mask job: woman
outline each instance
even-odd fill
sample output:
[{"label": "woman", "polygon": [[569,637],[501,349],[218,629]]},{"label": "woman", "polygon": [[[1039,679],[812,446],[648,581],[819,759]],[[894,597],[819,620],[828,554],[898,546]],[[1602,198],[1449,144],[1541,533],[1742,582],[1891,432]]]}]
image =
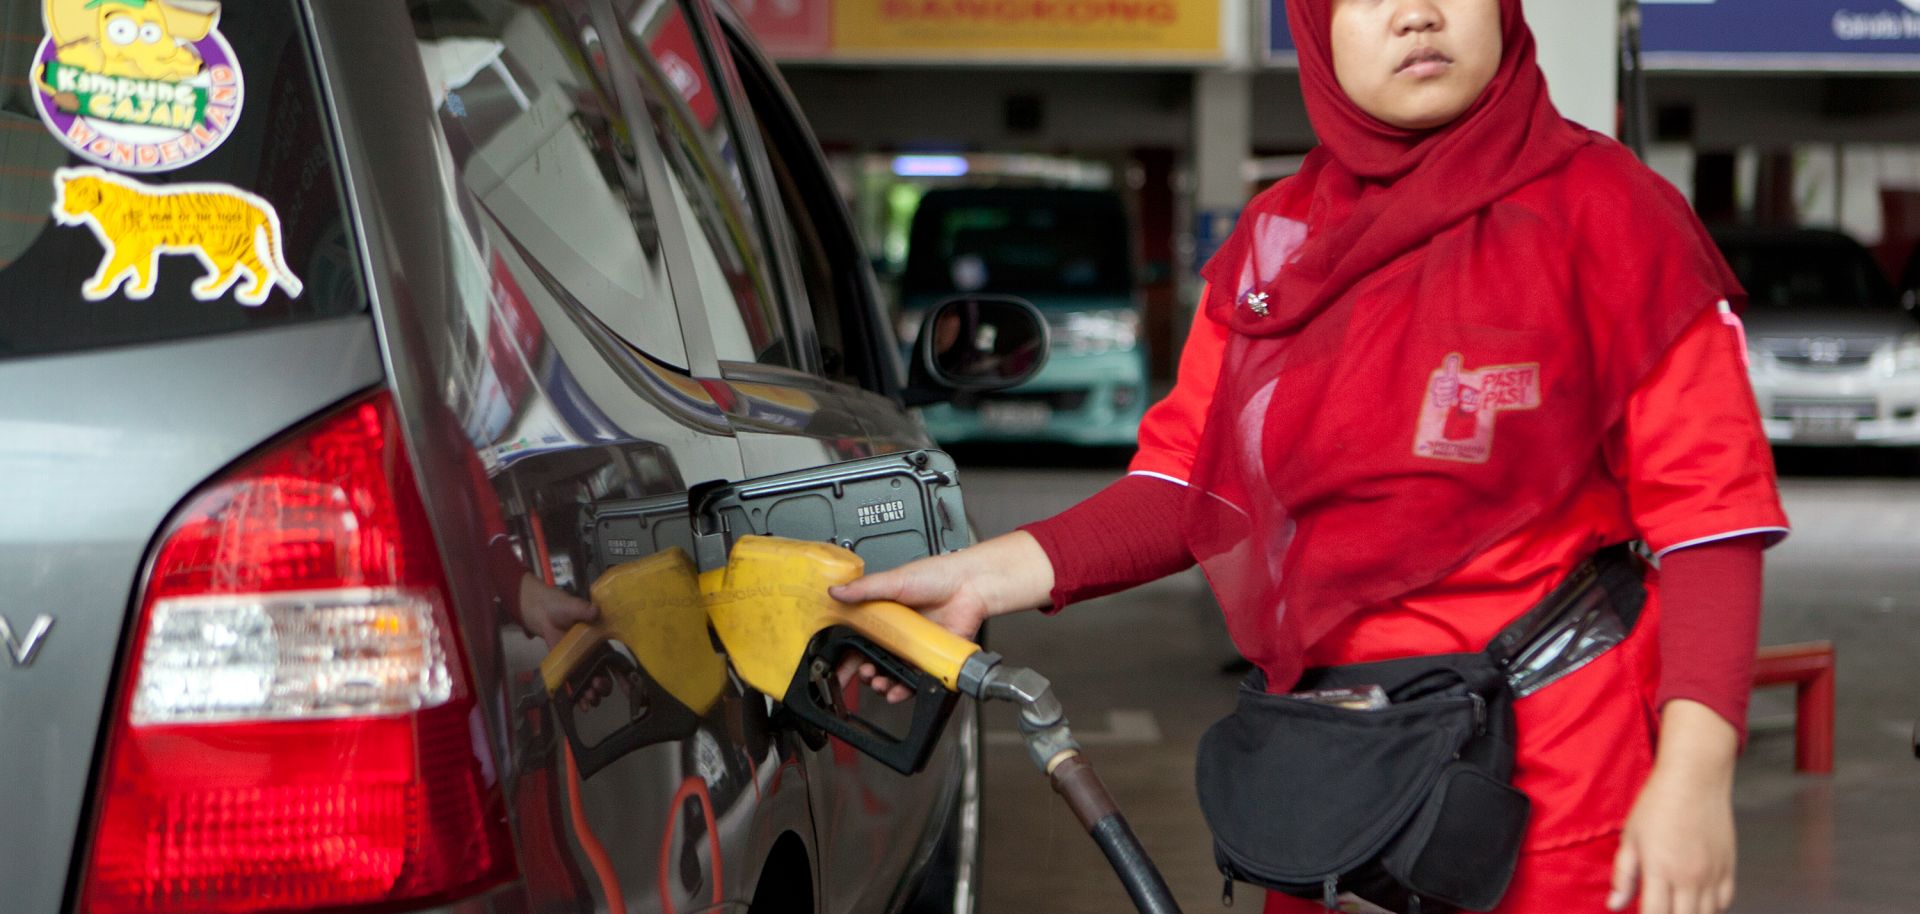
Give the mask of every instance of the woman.
[{"label": "woman", "polygon": [[[1148,414],[1130,476],[1062,515],[963,551],[867,577],[835,591],[842,600],[897,598],[966,635],[991,615],[1084,599],[1202,563],[1239,648],[1280,692],[1305,668],[1479,649],[1601,547],[1638,539],[1660,557],[1640,623],[1620,646],[1516,704],[1520,740],[1514,782],[1533,803],[1518,871],[1498,910],[1511,914],[1638,909],[1645,914],[1721,912],[1731,903],[1735,855],[1730,793],[1757,633],[1761,548],[1786,532],[1731,307],[1743,295],[1683,200],[1616,144],[1562,119],[1550,104],[1518,0],[1297,0],[1287,5],[1310,118],[1321,141],[1298,174],[1255,198],[1204,273],[1209,283],[1171,395]],[[1268,912],[1312,911],[1319,905],[1274,894]]]}]

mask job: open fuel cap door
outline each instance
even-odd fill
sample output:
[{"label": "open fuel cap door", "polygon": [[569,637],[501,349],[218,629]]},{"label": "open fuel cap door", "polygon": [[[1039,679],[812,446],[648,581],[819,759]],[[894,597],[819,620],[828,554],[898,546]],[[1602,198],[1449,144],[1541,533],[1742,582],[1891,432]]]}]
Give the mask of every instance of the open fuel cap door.
[{"label": "open fuel cap door", "polygon": [[[738,482],[713,482],[695,486],[682,498],[600,502],[583,509],[590,574],[596,578],[609,568],[679,545],[703,573],[723,568],[740,536],[757,535],[835,544],[859,556],[868,572],[890,569],[920,557],[952,551],[972,542],[954,465],[946,454],[933,450],[917,450]],[[833,626],[810,635],[805,654],[780,700],[785,710],[815,738],[828,733],[904,774],[920,770],[943,732],[957,694],[847,626]],[[913,689],[912,700],[893,706],[847,675],[851,664],[873,663],[882,674]],[[824,590],[829,581],[787,582]]]},{"label": "open fuel cap door", "polygon": [[602,501],[582,509],[592,579],[608,568],[677,544],[688,551],[703,572],[724,565],[733,541],[747,534],[836,543],[860,556],[869,572],[887,570],[923,556],[953,551],[972,543],[954,463],[944,452],[929,449],[903,452],[737,482],[712,482],[693,486],[685,497]]}]

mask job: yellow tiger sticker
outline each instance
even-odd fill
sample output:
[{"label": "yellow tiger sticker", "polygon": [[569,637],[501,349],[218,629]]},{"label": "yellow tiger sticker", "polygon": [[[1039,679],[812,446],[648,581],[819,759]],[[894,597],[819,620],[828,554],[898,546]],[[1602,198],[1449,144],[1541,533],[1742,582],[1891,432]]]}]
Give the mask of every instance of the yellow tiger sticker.
[{"label": "yellow tiger sticker", "polygon": [[146,300],[155,288],[161,254],[193,254],[208,271],[190,287],[194,297],[203,301],[219,300],[245,276],[249,281],[234,294],[241,305],[262,305],[276,284],[290,297],[299,297],[304,286],[286,264],[281,244],[282,232],[276,210],[260,196],[227,185],[208,183],[149,185],[97,167],[56,168],[53,216],[61,226],[87,225],[106,251],[98,269],[81,290],[89,301],[100,301],[121,290],[129,299]]}]

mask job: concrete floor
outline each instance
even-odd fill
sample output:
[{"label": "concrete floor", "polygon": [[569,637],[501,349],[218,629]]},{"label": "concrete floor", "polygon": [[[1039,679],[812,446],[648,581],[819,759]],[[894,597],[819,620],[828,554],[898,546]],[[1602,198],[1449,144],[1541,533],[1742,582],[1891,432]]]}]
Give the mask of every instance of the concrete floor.
[{"label": "concrete floor", "polygon": [[[1738,913],[1912,914],[1920,909],[1920,768],[1909,743],[1920,701],[1920,485],[1902,461],[1879,454],[1783,454],[1784,496],[1797,532],[1769,555],[1763,643],[1833,639],[1840,656],[1836,772],[1824,778],[1793,773],[1792,689],[1767,689],[1755,694],[1750,744],[1739,765],[1735,802],[1740,844]],[[1236,676],[1219,672],[1232,651],[1198,574],[1189,573],[1074,608],[1054,618],[1025,613],[994,624],[993,647],[1015,662],[1033,666],[1049,675],[1104,778],[1187,912],[1220,910],[1221,885],[1192,789],[1192,748],[1204,728],[1231,707]],[[988,719],[983,914],[1103,914],[1131,910],[1100,855],[1025,757],[1006,709],[993,708]],[[1051,453],[1048,468],[992,467],[993,453],[959,455],[970,511],[985,534],[998,533],[1065,507],[1116,477],[1119,467]],[[1235,910],[1259,909],[1243,885]]]}]

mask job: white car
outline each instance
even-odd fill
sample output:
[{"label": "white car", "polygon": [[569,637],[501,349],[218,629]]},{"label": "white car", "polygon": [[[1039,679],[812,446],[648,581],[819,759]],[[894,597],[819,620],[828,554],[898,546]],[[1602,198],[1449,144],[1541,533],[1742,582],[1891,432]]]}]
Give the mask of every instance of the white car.
[{"label": "white car", "polygon": [[1825,230],[1782,228],[1724,228],[1713,231],[1717,242],[1751,298],[1745,321],[1752,385],[1769,440],[1777,444],[1824,446],[1920,446],[1920,317],[1897,296],[1866,249],[1844,234]]}]

